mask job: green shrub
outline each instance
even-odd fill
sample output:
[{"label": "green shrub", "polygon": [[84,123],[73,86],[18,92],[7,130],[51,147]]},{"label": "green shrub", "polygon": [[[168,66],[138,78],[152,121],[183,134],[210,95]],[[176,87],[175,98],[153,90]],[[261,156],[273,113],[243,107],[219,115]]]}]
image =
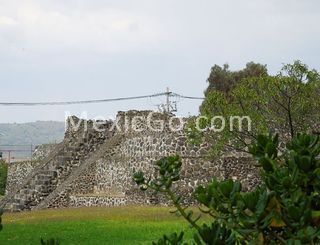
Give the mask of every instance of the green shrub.
[{"label": "green shrub", "polygon": [[2,161],[0,161],[0,195],[5,195],[6,184],[7,178],[8,167],[6,163]]},{"label": "green shrub", "polygon": [[[7,173],[8,169],[7,165],[4,161],[0,161],[0,195],[5,195],[5,191],[7,178]],[[1,231],[3,227],[2,224],[2,219],[1,217],[3,213],[3,211],[0,207],[0,231]]]},{"label": "green shrub", "polygon": [[3,211],[0,207],[0,231],[1,231],[3,227],[2,224],[2,217],[1,217],[3,213]]},{"label": "green shrub", "polygon": [[[184,217],[196,231],[194,238],[194,244],[320,244],[320,229],[319,225],[320,217],[320,148],[319,137],[303,134],[295,137],[281,154],[278,151],[278,137],[259,135],[256,142],[250,148],[250,152],[257,160],[261,168],[262,185],[250,192],[243,192],[241,183],[231,180],[218,181],[214,179],[205,186],[199,186],[193,195],[200,205],[200,209],[203,213],[212,217],[211,224],[206,224],[198,217],[194,217],[193,213],[182,205],[183,201],[181,196],[173,189],[173,183],[179,180],[182,163],[179,156],[173,156],[161,159],[156,164],[156,178],[146,177],[141,171],[135,174],[134,179],[143,191],[149,189],[165,194],[177,208],[177,213]],[[184,244],[183,233],[166,236],[155,244]]]}]

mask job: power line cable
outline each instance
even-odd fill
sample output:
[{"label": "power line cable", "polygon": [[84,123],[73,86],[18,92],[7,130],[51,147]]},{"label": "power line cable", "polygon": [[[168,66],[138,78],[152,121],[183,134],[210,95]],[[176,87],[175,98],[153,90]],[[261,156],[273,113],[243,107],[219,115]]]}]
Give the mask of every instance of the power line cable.
[{"label": "power line cable", "polygon": [[174,96],[187,99],[198,100],[204,100],[205,98],[204,97],[200,97],[186,96],[175,93],[171,93],[171,96]]},{"label": "power line cable", "polygon": [[66,105],[83,104],[102,103],[115,101],[132,100],[147,98],[163,96],[167,94],[165,93],[157,93],[157,94],[138,96],[126,97],[114,98],[110,99],[90,100],[78,101],[58,102],[0,102],[0,106],[38,106],[57,105]]},{"label": "power line cable", "polygon": [[177,97],[187,99],[197,100],[201,100],[205,99],[201,97],[186,96],[171,92],[164,92],[162,93],[157,93],[149,95],[135,96],[129,97],[125,97],[106,99],[91,100],[75,101],[69,101],[49,102],[0,102],[0,106],[50,106],[59,105],[57,106],[64,105],[87,104],[99,103],[103,103],[117,101],[134,100],[148,98],[159,97],[164,96]]}]

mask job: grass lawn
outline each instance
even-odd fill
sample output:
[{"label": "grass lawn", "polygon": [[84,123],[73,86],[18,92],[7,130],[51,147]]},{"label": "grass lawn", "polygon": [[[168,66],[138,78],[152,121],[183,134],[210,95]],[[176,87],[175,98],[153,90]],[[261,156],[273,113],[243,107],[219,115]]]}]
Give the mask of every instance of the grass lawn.
[{"label": "grass lawn", "polygon": [[186,237],[192,237],[192,231],[184,220],[169,212],[173,208],[159,207],[151,207],[128,206],[124,207],[98,208],[59,209],[53,210],[46,210],[17,213],[7,213],[2,216],[3,229],[0,233],[0,245],[15,244],[21,245],[32,244],[40,244],[40,238],[59,238],[61,245],[68,244],[150,244],[154,241],[158,240],[164,234],[169,234],[175,231],[185,230]]}]

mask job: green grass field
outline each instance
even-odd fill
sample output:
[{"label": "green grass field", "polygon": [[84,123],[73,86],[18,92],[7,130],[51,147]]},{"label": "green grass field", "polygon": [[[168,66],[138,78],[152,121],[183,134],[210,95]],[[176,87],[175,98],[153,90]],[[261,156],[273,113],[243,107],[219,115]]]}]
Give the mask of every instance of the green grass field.
[{"label": "green grass field", "polygon": [[130,206],[126,207],[96,208],[63,209],[4,214],[2,218],[4,228],[0,233],[0,245],[15,244],[21,245],[32,244],[40,244],[40,238],[59,238],[61,245],[68,244],[150,244],[154,241],[158,240],[164,234],[169,234],[175,231],[185,230],[186,237],[191,237],[193,232],[185,221],[173,214],[168,212],[173,209],[162,207],[147,207]]}]

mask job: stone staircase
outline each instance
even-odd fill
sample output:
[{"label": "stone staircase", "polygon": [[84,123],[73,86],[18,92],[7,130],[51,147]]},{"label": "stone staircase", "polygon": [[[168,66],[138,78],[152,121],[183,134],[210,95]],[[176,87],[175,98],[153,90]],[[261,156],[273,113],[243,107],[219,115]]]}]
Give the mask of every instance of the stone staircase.
[{"label": "stone staircase", "polygon": [[16,199],[15,201],[15,196],[20,193],[21,190],[29,183],[33,181],[39,171],[40,171],[44,168],[58,155],[63,151],[64,146],[64,142],[58,144],[55,150],[48,155],[45,159],[43,159],[41,163],[36,167],[33,170],[22,182],[23,183],[16,183],[16,184],[12,191],[5,196],[0,202],[0,207],[3,208],[5,207],[8,210],[13,211],[18,210],[19,203]]},{"label": "stone staircase", "polygon": [[10,202],[5,205],[5,210],[14,211],[18,211],[31,208],[33,206],[35,206],[45,198],[56,186],[57,171],[46,171],[44,170],[35,176],[35,179],[31,181],[29,185],[27,185],[16,194],[14,195],[14,199]]},{"label": "stone staircase", "polygon": [[106,137],[100,135],[92,136],[95,134],[87,134],[86,137],[75,137],[67,138],[61,143],[57,147],[49,156],[42,161],[22,183],[16,185],[13,191],[0,201],[0,206],[6,211],[14,212],[18,211],[34,209],[36,207],[42,202],[59,186],[85,161],[87,155],[99,148],[99,146],[105,142]]},{"label": "stone staircase", "polygon": [[[88,172],[91,166],[99,159],[104,155],[108,154],[112,154],[118,144],[119,145],[121,143],[124,137],[124,136],[120,134],[114,136],[110,139],[106,141],[95,151],[89,154],[83,163],[74,171],[69,175],[67,179],[53,191],[48,195],[46,199],[34,208],[35,209],[55,208],[68,207],[70,204],[70,195],[72,195],[72,190],[75,182],[79,177],[81,175]],[[121,201],[123,203],[125,199],[122,196]],[[74,207],[78,206],[71,203],[72,206]]]}]

